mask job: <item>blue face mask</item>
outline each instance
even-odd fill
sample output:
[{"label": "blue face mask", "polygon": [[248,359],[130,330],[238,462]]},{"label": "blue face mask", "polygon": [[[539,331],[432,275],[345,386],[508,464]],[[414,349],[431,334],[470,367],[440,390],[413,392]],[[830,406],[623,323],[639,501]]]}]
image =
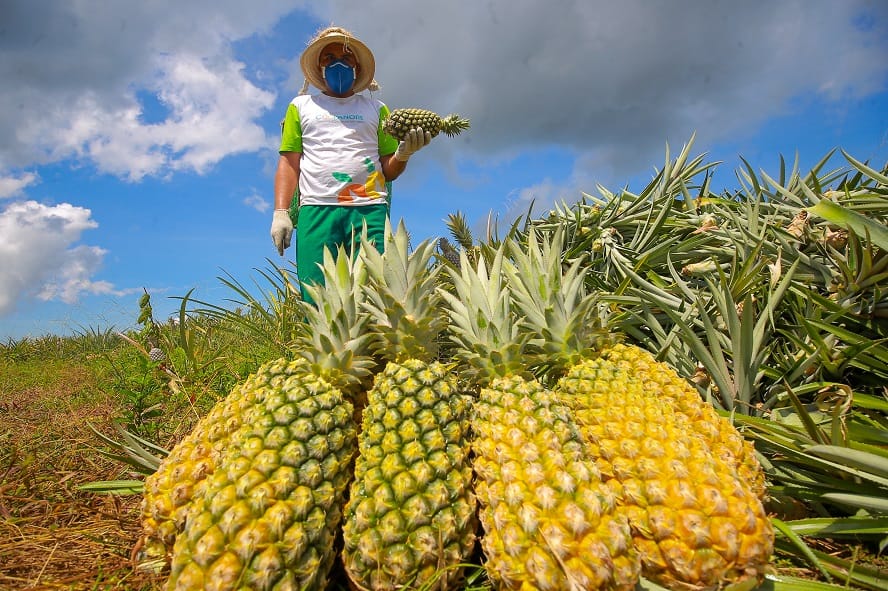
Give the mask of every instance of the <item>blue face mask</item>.
[{"label": "blue face mask", "polygon": [[354,84],[355,80],[355,68],[348,65],[340,59],[331,63],[324,68],[324,78],[332,92],[339,95],[343,95],[350,91]]}]

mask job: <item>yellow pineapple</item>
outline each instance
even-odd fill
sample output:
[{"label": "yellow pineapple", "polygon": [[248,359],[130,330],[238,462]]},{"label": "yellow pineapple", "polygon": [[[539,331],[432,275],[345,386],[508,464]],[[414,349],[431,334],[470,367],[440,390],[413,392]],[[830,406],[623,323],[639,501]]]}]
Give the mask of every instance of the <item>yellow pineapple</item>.
[{"label": "yellow pineapple", "polygon": [[247,416],[247,409],[257,404],[269,391],[266,386],[282,371],[284,364],[279,360],[263,365],[243,383],[234,387],[228,396],[218,402],[170,452],[154,473],[146,478],[141,506],[142,536],[137,545],[137,558],[140,563],[152,568],[169,562],[169,555],[177,534],[182,530],[189,506],[208,475],[213,474],[219,455],[228,445],[230,435],[241,427]]},{"label": "yellow pineapple", "polygon": [[449,136],[457,135],[469,127],[469,121],[454,114],[449,115],[443,118],[432,111],[414,108],[405,108],[392,110],[384,121],[384,131],[401,142],[410,130],[420,128],[430,133],[433,138],[442,132]]},{"label": "yellow pineapple", "polygon": [[497,588],[558,590],[634,589],[641,569],[633,548],[627,517],[617,510],[615,493],[603,483],[569,409],[526,370],[523,357],[525,340],[516,330],[509,291],[503,279],[503,251],[497,250],[488,269],[483,257],[474,270],[462,252],[459,269],[448,267],[455,293],[441,291],[449,305],[451,337],[459,347],[457,355],[470,369],[480,388],[474,407],[472,447],[475,455],[476,492],[480,505],[480,518],[484,532],[481,540],[488,576]]},{"label": "yellow pineapple", "polygon": [[367,393],[353,483],[345,512],[343,561],[348,575],[355,588],[376,590],[423,589],[428,591],[451,588],[460,578],[460,565],[468,560],[475,543],[475,504],[467,434],[470,398],[460,392],[452,365],[437,363],[437,337],[445,320],[440,311],[440,298],[435,292],[436,273],[428,268],[435,244],[426,241],[412,253],[408,252],[408,234],[402,222],[394,234],[387,222],[384,255],[372,249],[361,250],[368,273],[366,308],[370,314],[378,352],[389,361]]},{"label": "yellow pineapple", "polygon": [[[603,478],[608,482],[629,514],[635,546],[641,555],[643,575],[670,588],[703,589],[760,579],[766,570],[773,548],[773,531],[758,494],[756,483],[737,475],[739,464],[735,456],[717,451],[722,441],[735,446],[737,433],[729,431],[730,423],[710,424],[711,414],[693,408],[703,404],[698,395],[694,401],[684,389],[678,396],[660,387],[660,383],[671,383],[663,364],[649,363],[650,356],[629,354],[637,349],[611,345],[611,337],[601,332],[593,315],[595,299],[585,293],[580,262],[565,267],[561,260],[562,233],[558,231],[547,241],[530,232],[526,246],[510,243],[511,262],[504,267],[522,316],[521,331],[529,336],[538,366],[558,380],[554,389],[563,403],[571,407]],[[736,454],[748,452],[741,444]]]},{"label": "yellow pineapple", "polygon": [[341,249],[335,262],[328,250],[324,258],[325,285],[309,287],[318,306],[305,305],[308,328],[300,343],[299,358],[284,364],[244,414],[241,427],[231,433],[212,474],[205,479],[201,492],[190,504],[183,531],[176,538],[167,589],[180,591],[204,589],[225,590],[324,589],[336,555],[334,546],[357,446],[352,399],[363,389],[375,363],[367,353],[366,315],[359,312],[361,271]]},{"label": "yellow pineapple", "polygon": [[711,449],[724,461],[735,468],[741,479],[749,483],[758,497],[764,498],[766,485],[764,471],[756,458],[753,445],[740,434],[729,420],[721,416],[712,405],[703,401],[698,391],[668,364],[657,361],[650,352],[636,346],[617,344],[613,346],[604,347],[600,353],[602,358],[614,363],[624,370],[647,376],[649,380],[645,386],[648,390],[654,391],[690,421],[694,433],[705,438]]},{"label": "yellow pineapple", "polygon": [[644,576],[669,588],[716,588],[750,579],[757,580],[765,574],[773,549],[773,533],[771,523],[752,484],[738,475],[735,463],[724,461],[709,441],[694,430],[698,426],[679,413],[635,370],[625,371],[603,358],[585,360],[575,365],[559,380],[556,390],[573,409],[602,473],[620,496],[629,513],[634,542],[641,556]]}]

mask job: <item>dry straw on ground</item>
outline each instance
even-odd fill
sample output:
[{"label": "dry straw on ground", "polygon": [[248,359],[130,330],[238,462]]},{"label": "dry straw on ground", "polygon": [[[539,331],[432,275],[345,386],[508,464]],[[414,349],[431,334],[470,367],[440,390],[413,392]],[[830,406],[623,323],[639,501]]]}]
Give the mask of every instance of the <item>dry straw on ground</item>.
[{"label": "dry straw on ground", "polygon": [[132,568],[130,553],[138,534],[138,496],[117,497],[80,491],[77,487],[87,482],[125,477],[120,465],[104,458],[96,451],[97,437],[89,430],[89,423],[108,433],[116,410],[105,402],[89,402],[90,375],[73,371],[60,381],[15,392],[0,383],[0,590],[90,590],[109,589],[143,590],[160,589],[161,581]]}]

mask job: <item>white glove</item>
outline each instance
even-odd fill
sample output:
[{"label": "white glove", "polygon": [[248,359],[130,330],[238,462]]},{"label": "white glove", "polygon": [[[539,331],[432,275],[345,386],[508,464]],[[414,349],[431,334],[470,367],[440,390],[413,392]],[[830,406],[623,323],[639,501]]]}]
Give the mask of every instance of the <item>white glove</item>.
[{"label": "white glove", "polygon": [[273,219],[271,227],[271,237],[280,255],[283,256],[284,250],[290,246],[294,228],[288,209],[275,209],[273,215]]},{"label": "white glove", "polygon": [[424,132],[422,128],[418,127],[407,132],[404,139],[399,144],[394,156],[402,162],[407,162],[410,156],[431,142],[431,133],[426,131]]}]

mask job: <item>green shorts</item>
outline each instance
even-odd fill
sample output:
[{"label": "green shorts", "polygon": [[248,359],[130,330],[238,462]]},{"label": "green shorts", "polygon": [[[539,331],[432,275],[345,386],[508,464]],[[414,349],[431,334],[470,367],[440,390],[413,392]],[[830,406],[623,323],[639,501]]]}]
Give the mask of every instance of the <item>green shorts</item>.
[{"label": "green shorts", "polygon": [[[362,224],[366,221],[369,240],[381,253],[384,247],[385,222],[389,212],[388,204],[361,206],[305,205],[299,207],[298,224],[296,228],[296,258],[299,280],[303,285],[324,282],[323,275],[320,266],[323,262],[324,247],[330,249],[335,258],[339,245],[344,246],[348,255],[356,254],[360,247]],[[307,301],[312,300],[303,289],[303,296]]]}]

